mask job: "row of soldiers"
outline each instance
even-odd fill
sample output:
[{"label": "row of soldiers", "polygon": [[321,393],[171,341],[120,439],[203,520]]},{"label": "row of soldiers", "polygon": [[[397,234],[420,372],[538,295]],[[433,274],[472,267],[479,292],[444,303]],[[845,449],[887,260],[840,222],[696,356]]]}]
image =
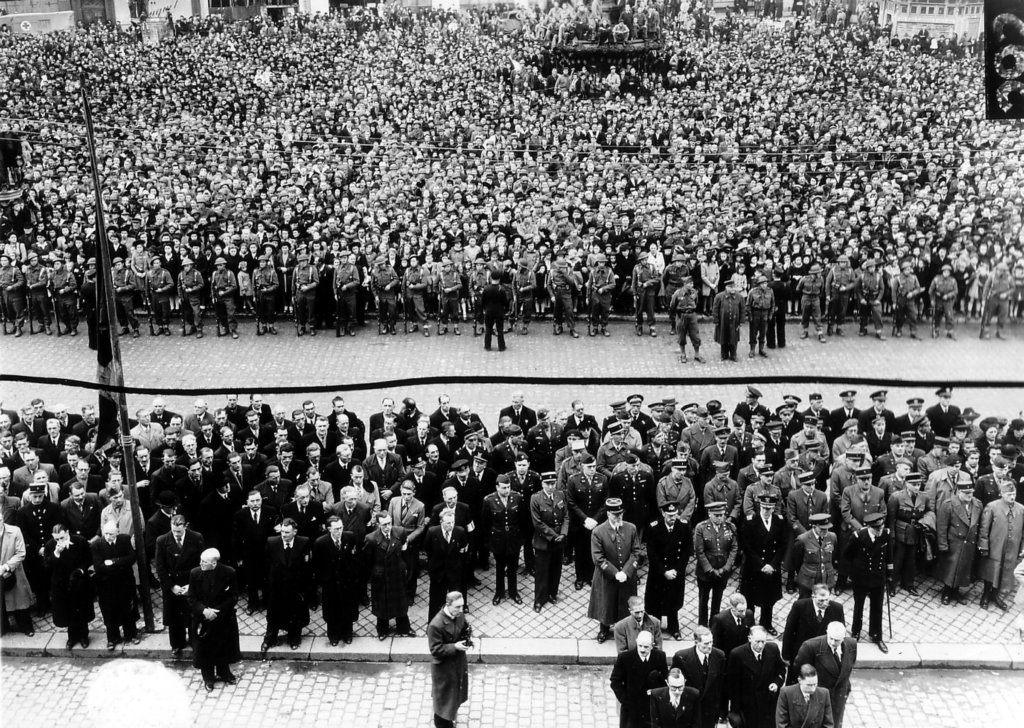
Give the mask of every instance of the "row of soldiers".
[{"label": "row of soldiers", "polygon": [[[361,317],[360,294],[369,291],[378,311],[378,334],[396,334],[400,315],[406,331],[430,333],[430,314],[437,311],[437,334],[446,334],[451,326],[460,335],[459,322],[470,316],[477,336],[484,330],[480,298],[491,274],[497,274],[511,304],[509,327],[526,335],[543,291],[553,310],[553,333],[576,336],[577,311],[586,311],[589,336],[610,335],[607,328],[614,298],[624,289],[632,292],[636,335],[658,336],[654,318],[660,301],[668,301],[671,336],[679,332],[681,353],[685,361],[687,339],[694,347],[699,362],[701,341],[697,327],[699,295],[684,246],[675,246],[671,260],[660,272],[647,256],[639,256],[628,281],[621,281],[604,254],[591,255],[586,274],[568,261],[566,247],[556,248],[550,271],[538,276],[542,260],[527,250],[515,262],[477,259],[466,276],[446,257],[439,275],[425,269],[414,255],[401,276],[385,255],[376,259],[365,276],[355,252],[338,258],[333,273],[331,308],[336,336],[354,335],[354,326]],[[288,280],[282,280],[269,255],[260,256],[253,274],[237,275],[220,256],[208,279],[186,255],[177,281],[156,256],[143,281],[116,256],[112,264],[120,333],[137,337],[141,328],[134,308],[140,294],[148,312],[151,335],[169,335],[174,298],[180,301],[182,335],[202,336],[205,305],[212,302],[218,335],[238,338],[236,312],[239,302],[252,303],[258,335],[275,334],[282,289],[290,295],[282,310],[293,313],[297,335],[315,335],[321,271],[306,253],[300,253]],[[57,332],[78,333],[79,299],[89,309],[97,269],[91,257],[78,278],[60,253],[52,254],[51,269],[43,266],[34,252],[22,271],[6,256],[0,257],[0,286],[4,332],[21,336],[26,315],[31,329],[51,334],[51,319],[57,319]],[[825,270],[818,262],[796,283],[801,305],[801,338],[808,338],[811,323],[822,343],[826,336],[842,336],[851,308],[859,320],[859,335],[883,338],[882,301],[886,288],[885,274],[871,258],[855,270],[843,254]],[[730,294],[730,283],[740,298],[716,296],[715,323],[724,358],[734,358],[739,333],[730,333],[731,326],[750,320],[750,357],[785,343],[784,283],[767,267],[754,271],[750,293],[734,279],[726,280],[723,293]],[[948,263],[925,290],[908,260],[901,262],[901,273],[892,280],[894,315],[891,336],[917,338],[925,293],[932,306],[931,336],[954,338],[954,310],[960,287]],[[996,336],[1002,339],[1016,288],[1007,263],[999,263],[984,284],[981,338],[988,338],[991,321],[996,319]]]}]

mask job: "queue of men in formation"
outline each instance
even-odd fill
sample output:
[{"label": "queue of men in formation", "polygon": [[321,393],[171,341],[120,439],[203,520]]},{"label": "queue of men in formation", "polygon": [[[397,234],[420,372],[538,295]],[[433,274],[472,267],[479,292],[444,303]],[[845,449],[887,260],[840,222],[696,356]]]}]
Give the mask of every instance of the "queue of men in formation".
[{"label": "queue of men in formation", "polygon": [[[370,296],[377,310],[379,335],[396,334],[400,312],[405,333],[420,331],[428,337],[436,314],[436,333],[461,335],[460,323],[472,319],[474,336],[497,326],[526,335],[536,312],[538,253],[526,249],[515,261],[477,258],[461,272],[445,257],[439,276],[420,266],[414,255],[400,277],[386,255],[376,258],[369,273],[359,268],[356,253],[337,257],[332,277],[333,310],[327,314],[337,337],[355,335],[355,326],[365,318],[365,297]],[[136,305],[143,302],[151,335],[171,336],[172,308],[180,312],[181,335],[203,338],[205,313],[212,309],[218,336],[238,337],[238,310],[254,313],[257,336],[277,334],[278,317],[293,313],[296,336],[317,335],[317,301],[320,273],[305,252],[299,252],[289,278],[282,278],[269,255],[261,255],[253,273],[231,271],[225,258],[217,257],[208,280],[186,255],[176,280],[156,256],[141,280],[119,256],[113,259],[113,282],[120,335],[140,336]],[[624,288],[632,293],[636,335],[643,336],[645,321],[651,337],[657,337],[656,310],[664,307],[670,320],[670,335],[677,337],[682,363],[688,362],[687,345],[692,346],[694,359],[701,363],[700,298],[685,246],[676,245],[660,275],[651,258],[640,254],[629,281],[621,281],[602,253],[589,256],[586,278],[568,263],[566,247],[557,248],[546,287],[552,306],[554,335],[567,331],[576,339],[577,310],[586,312],[588,336],[608,336],[613,299]],[[94,305],[96,261],[90,257],[81,270],[55,252],[47,269],[32,252],[24,269],[12,264],[10,255],[0,254],[0,279],[4,333],[21,337],[27,317],[30,333],[63,334],[78,335],[80,313],[88,318]],[[826,270],[816,262],[795,286],[800,302],[801,339],[810,337],[810,326],[823,344],[827,335],[844,336],[847,320],[859,321],[859,334],[885,340],[881,306],[886,285],[874,259],[866,259],[857,271],[842,254]],[[775,298],[779,286],[769,265],[747,277],[740,272],[727,279],[710,307],[714,338],[722,359],[736,361],[745,323],[749,358],[768,357],[767,348],[785,348],[787,305]],[[918,339],[918,324],[930,304],[931,336],[955,339],[955,305],[961,291],[948,262],[927,289],[921,285],[909,259],[893,282],[893,336]],[[997,319],[996,337],[1003,338],[1016,285],[1007,265],[1001,262],[985,285],[981,337],[988,338],[991,318]],[[500,321],[485,320],[485,293],[489,284],[500,286],[504,300]]]},{"label": "queue of men in formation", "polygon": [[[688,566],[693,559],[698,592],[697,625],[711,625],[734,574],[745,601],[760,610],[758,624],[770,636],[778,634],[773,608],[784,590],[808,599],[819,583],[837,593],[853,586],[852,636],[862,636],[864,601],[870,602],[866,634],[883,652],[883,598],[900,590],[917,597],[922,567],[940,581],[942,605],[963,604],[976,580],[984,583],[979,606],[1003,609],[1022,550],[1024,466],[1019,459],[1024,420],[989,417],[953,405],[949,388],[938,389],[934,406],[914,396],[899,417],[887,408],[887,391],[872,392],[868,409],[857,408],[857,391],[842,391],[840,407],[826,410],[821,393],[810,393],[808,409],[795,394],[770,411],[752,386],[729,416],[719,400],[678,406],[674,399],[648,403],[640,393],[615,403],[601,423],[576,400],[568,411],[532,410],[516,392],[492,435],[469,406],[454,406],[445,394],[429,415],[412,399],[385,399],[366,424],[336,396],[326,416],[309,400],[292,412],[255,394],[247,407],[234,396],[213,413],[202,399],[184,416],[169,411],[160,397],[133,419],[134,462],[124,463],[119,449],[95,449],[96,409],[87,405],[80,416],[37,399],[19,411],[0,412],[0,468],[5,528],[22,547],[8,557],[4,540],[5,606],[23,632],[32,633],[32,604],[68,631],[68,647],[86,643],[95,592],[106,627],[108,647],[136,639],[134,549],[143,548],[163,594],[164,622],[177,655],[203,630],[191,583],[205,548],[237,572],[238,591],[224,610],[244,591],[248,612],[268,609],[264,651],[277,643],[281,630],[295,650],[313,609],[322,605],[330,643],[350,642],[362,606],[370,605],[378,637],[412,634],[407,610],[416,597],[421,554],[429,576],[428,616],[434,616],[451,590],[468,597],[480,571],[496,566],[493,604],[525,602],[519,587],[519,560],[534,582],[532,609],[539,613],[562,597],[562,566],[571,567],[573,589],[591,588],[587,616],[598,624],[597,640],[609,640],[640,590],[641,567],[648,562],[644,609],[677,640]],[[144,517],[145,543],[136,544],[124,490],[125,466],[134,468]]]}]

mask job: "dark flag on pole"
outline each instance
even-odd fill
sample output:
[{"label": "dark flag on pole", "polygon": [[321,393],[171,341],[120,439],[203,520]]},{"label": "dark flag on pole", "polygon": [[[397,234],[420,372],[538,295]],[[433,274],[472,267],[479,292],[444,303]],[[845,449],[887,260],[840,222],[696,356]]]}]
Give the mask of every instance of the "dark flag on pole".
[{"label": "dark flag on pole", "polygon": [[[96,318],[95,325],[90,326],[90,332],[95,332],[95,336],[90,338],[90,348],[97,350],[97,385],[121,387],[124,382],[119,348],[114,327],[110,325],[109,312],[114,306],[110,247],[104,240],[97,240],[97,252],[96,300],[93,311]],[[109,443],[117,437],[119,412],[119,405],[110,389],[99,389],[97,449],[104,450]]]}]

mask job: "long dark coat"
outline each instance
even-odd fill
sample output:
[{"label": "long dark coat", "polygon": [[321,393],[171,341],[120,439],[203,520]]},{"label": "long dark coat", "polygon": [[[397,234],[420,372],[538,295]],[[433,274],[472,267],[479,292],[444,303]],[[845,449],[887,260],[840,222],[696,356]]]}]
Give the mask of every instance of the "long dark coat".
[{"label": "long dark coat", "polygon": [[[1015,585],[1013,571],[1018,562],[1024,533],[1024,506],[1016,502],[1010,506],[1001,499],[988,503],[983,512],[980,531],[979,549],[987,551],[987,555],[982,557],[978,566],[978,575],[980,579],[990,583],[997,589],[1012,589]],[[1013,515],[1012,528],[1007,515],[1012,507]]]},{"label": "long dark coat", "polygon": [[937,545],[940,555],[933,575],[946,585],[957,589],[969,587],[972,582],[972,571],[976,556],[982,515],[984,508],[980,500],[973,498],[966,506],[955,496],[939,504],[937,515]]},{"label": "long dark coat", "polygon": [[769,642],[765,645],[760,662],[756,659],[749,643],[736,648],[729,654],[726,670],[726,682],[730,703],[730,710],[742,716],[744,728],[775,728],[775,714],[778,692],[771,692],[768,687],[774,683],[780,691],[783,686],[786,667],[777,644]]},{"label": "long dark coat", "polygon": [[335,546],[329,534],[320,537],[315,543],[313,549],[313,567],[316,580],[322,587],[322,609],[325,620],[329,623],[336,621],[355,622],[358,618],[360,593],[366,593],[360,589],[359,573],[363,555],[360,544],[355,534],[346,531],[342,533],[340,549]]},{"label": "long dark coat", "polygon": [[[636,595],[638,584],[637,568],[640,548],[640,542],[635,525],[622,521],[616,539],[609,522],[605,521],[594,528],[591,534],[591,553],[595,567],[587,617],[606,625],[611,625],[629,614],[627,603],[628,597]],[[626,573],[627,579],[621,583],[615,580],[615,574],[620,570]]]},{"label": "long dark coat", "polygon": [[[194,642],[194,666],[199,669],[236,662],[241,659],[237,618],[235,611],[238,595],[238,590],[235,569],[219,562],[214,569],[205,572],[199,567],[195,567],[190,573],[187,599],[192,616],[193,632],[196,636]],[[203,618],[203,611],[206,607],[219,610],[218,616],[209,622]]]},{"label": "long dark coat", "polygon": [[54,624],[59,627],[68,627],[72,621],[89,622],[95,617],[94,604],[94,595],[91,579],[88,572],[91,565],[91,551],[88,543],[83,537],[71,535],[71,545],[58,556],[55,556],[56,540],[51,538],[44,546],[44,562],[51,575],[50,588]]},{"label": "long dark coat", "polygon": [[461,614],[452,618],[442,609],[431,620],[427,627],[428,646],[432,657],[431,669],[433,708],[435,714],[446,720],[455,721],[459,707],[469,699],[468,664],[466,653],[455,648],[453,644],[466,638],[468,625],[465,616]]},{"label": "long dark coat", "polygon": [[[740,542],[745,556],[741,572],[740,591],[751,604],[761,606],[774,603],[782,597],[781,580],[781,564],[786,550],[787,530],[785,519],[780,515],[773,512],[770,522],[770,528],[766,529],[759,513],[744,521]],[[773,574],[764,574],[761,569],[766,565],[774,567]]]},{"label": "long dark coat", "polygon": [[[647,530],[648,547],[647,548],[650,564],[645,594],[645,608],[650,614],[660,617],[676,612],[682,608],[686,578],[685,573],[692,551],[692,539],[690,526],[678,520],[670,531],[662,520]],[[678,572],[675,579],[669,580],[664,576],[665,572],[674,569]]]},{"label": "long dark coat", "polygon": [[[133,570],[136,560],[135,550],[132,548],[130,535],[119,534],[112,546],[104,539],[98,536],[90,543],[94,570],[96,575],[95,584],[101,610],[105,619],[110,619],[119,625],[130,621],[136,614],[134,603],[136,587]],[[112,563],[106,564],[109,559]]]},{"label": "long dark coat", "polygon": [[404,537],[403,530],[398,527],[392,527],[390,538],[386,539],[378,528],[366,536],[364,548],[365,558],[369,564],[371,593],[371,613],[381,619],[390,619],[407,616],[408,604],[405,587],[406,581],[406,568],[401,549]]},{"label": "long dark coat", "polygon": [[266,557],[268,566],[267,599],[268,620],[287,629],[297,629],[307,626],[310,620],[309,610],[306,598],[309,589],[310,569],[309,539],[299,536],[294,537],[292,548],[285,550],[282,536],[274,536],[267,540]]},{"label": "long dark coat", "polygon": [[722,346],[737,347],[740,341],[740,327],[746,318],[746,304],[743,296],[737,293],[729,293],[724,291],[715,296],[713,303],[714,340]]}]

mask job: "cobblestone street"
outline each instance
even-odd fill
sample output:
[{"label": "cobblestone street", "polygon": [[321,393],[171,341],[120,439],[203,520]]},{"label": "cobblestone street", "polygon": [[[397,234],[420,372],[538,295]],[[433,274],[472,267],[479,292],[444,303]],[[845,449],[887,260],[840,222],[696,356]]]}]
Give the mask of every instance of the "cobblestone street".
[{"label": "cobblestone street", "polygon": [[[198,672],[181,664],[166,663],[181,685],[171,681],[170,691],[160,683],[136,705],[119,702],[119,696],[101,696],[104,714],[97,718],[92,712],[95,699],[90,692],[105,663],[96,661],[5,659],[2,670],[5,697],[0,712],[4,725],[14,728],[51,728],[56,725],[123,727],[134,716],[137,728],[148,728],[167,716],[156,699],[165,696],[167,707],[183,694],[195,727],[323,725],[404,728],[432,726],[429,667],[423,664],[332,664],[273,662],[246,662],[234,669],[240,681],[233,687],[220,686],[211,694],[204,693]],[[1024,695],[1024,674],[1017,672],[912,671],[856,670],[845,722],[851,728],[888,728],[917,725],[932,728],[962,728],[969,725],[1008,726],[1017,724]],[[608,686],[610,667],[474,666],[470,668],[470,701],[460,712],[458,725],[466,728],[601,727],[617,725],[615,700]],[[138,689],[147,686],[140,675],[132,681]],[[137,660],[124,669],[145,669]]]}]

